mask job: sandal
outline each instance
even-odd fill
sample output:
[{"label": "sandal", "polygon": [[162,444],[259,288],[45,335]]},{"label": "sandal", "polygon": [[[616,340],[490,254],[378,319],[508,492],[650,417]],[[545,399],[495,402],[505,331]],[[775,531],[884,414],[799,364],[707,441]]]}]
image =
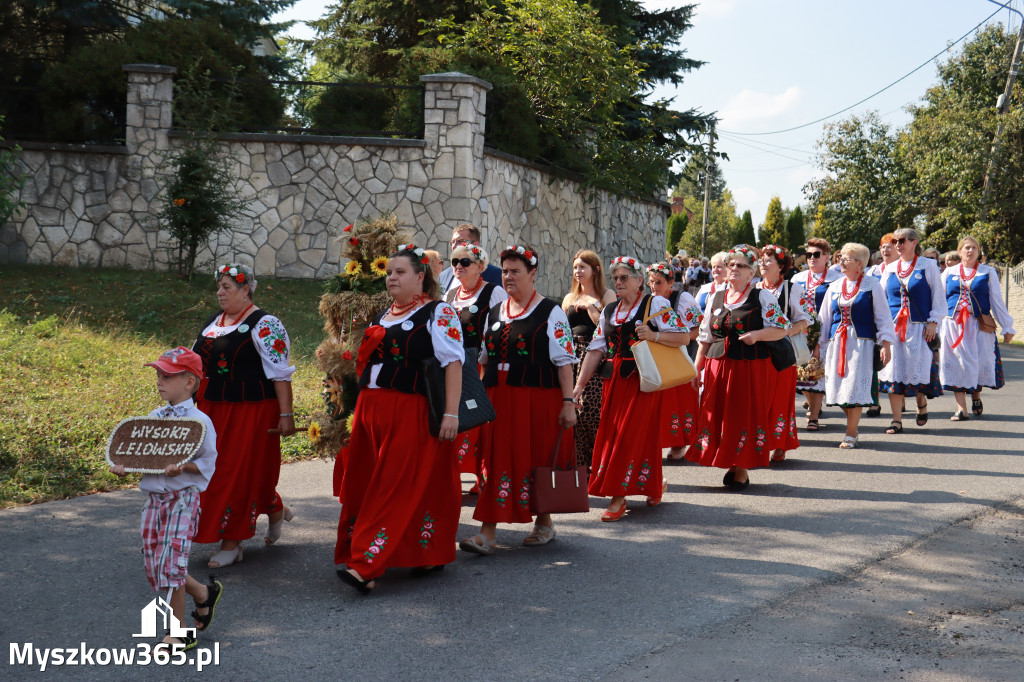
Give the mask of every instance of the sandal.
[{"label": "sandal", "polygon": [[818,419],[809,419],[807,423],[806,430],[809,431],[816,431],[820,430],[819,421]]},{"label": "sandal", "polygon": [[496,540],[489,540],[481,534],[477,534],[470,538],[464,539],[459,542],[459,548],[465,551],[485,556],[493,555],[496,544]]},{"label": "sandal", "polygon": [[646,503],[647,505],[652,507],[660,505],[662,501],[662,499],[668,488],[668,482],[663,480],[663,485],[661,489],[661,493],[657,497],[651,496],[647,498]]},{"label": "sandal", "polygon": [[856,447],[858,442],[858,437],[846,435],[843,441],[839,444],[839,448],[844,449],[852,449]]},{"label": "sandal", "polygon": [[[196,610],[192,611],[191,615],[196,625],[196,629],[204,632],[209,629],[213,621],[217,604],[223,593],[223,584],[212,575],[209,577],[208,594],[207,598],[203,603],[195,602]],[[200,615],[197,610],[201,608],[205,608],[209,611],[204,615]]]},{"label": "sandal", "polygon": [[867,411],[867,417],[876,417],[880,416],[881,412],[881,406],[870,406]]},{"label": "sandal", "polygon": [[243,559],[243,553],[242,546],[238,545],[235,549],[229,550],[220,550],[211,557],[208,563],[208,568],[223,568],[231,565],[235,563],[241,563]]},{"label": "sandal", "polygon": [[983,412],[983,404],[981,398],[972,398],[972,411],[975,416],[981,416]]},{"label": "sandal", "polygon": [[928,411],[922,412],[918,411],[916,415],[916,422],[918,426],[924,426],[928,421]]},{"label": "sandal", "polygon": [[666,456],[666,460],[675,461],[679,461],[685,459],[685,448],[681,447],[673,447]]},{"label": "sandal", "polygon": [[[171,654],[181,651],[187,651],[197,646],[197,637],[185,635],[183,636],[175,636],[171,639],[178,639],[178,643],[162,641],[153,646],[152,650],[154,653],[165,648],[169,649],[168,653]],[[170,636],[170,632],[168,629],[167,636]]]},{"label": "sandal", "polygon": [[770,462],[781,462],[786,460],[786,454],[784,450],[774,450],[770,458]]},{"label": "sandal", "polygon": [[552,522],[552,526],[544,526],[536,523],[529,535],[524,538],[523,545],[529,547],[544,545],[555,539],[556,535]]},{"label": "sandal", "polygon": [[950,419],[950,420],[955,422],[966,421],[970,419],[969,415],[963,411],[957,410],[954,414]]},{"label": "sandal", "polygon": [[336,572],[339,578],[347,584],[353,587],[364,596],[370,594],[376,586],[374,580],[363,580],[355,575],[350,569],[338,569]]},{"label": "sandal", "polygon": [[286,505],[282,511],[282,517],[276,522],[270,523],[265,538],[265,544],[268,546],[273,544],[280,538],[282,525],[283,521],[291,522],[294,517],[293,513]]},{"label": "sandal", "polygon": [[885,431],[886,434],[901,434],[903,430],[902,421],[892,420],[889,427]]},{"label": "sandal", "polygon": [[627,505],[625,499],[618,510],[613,512],[609,507],[600,517],[601,522],[614,522],[620,520],[627,510]]}]

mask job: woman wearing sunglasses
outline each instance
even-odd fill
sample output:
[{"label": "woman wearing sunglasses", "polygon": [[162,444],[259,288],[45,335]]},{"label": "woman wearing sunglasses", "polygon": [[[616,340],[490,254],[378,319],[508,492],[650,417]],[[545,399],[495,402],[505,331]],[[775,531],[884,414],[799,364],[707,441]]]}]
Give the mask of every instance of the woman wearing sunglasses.
[{"label": "woman wearing sunglasses", "polygon": [[983,332],[981,320],[989,323],[998,322],[1004,335],[1004,342],[1009,343],[1014,337],[1013,321],[1003,300],[997,272],[990,266],[978,263],[981,253],[979,241],[967,235],[958,244],[960,262],[942,273],[943,290],[946,299],[947,313],[941,322],[940,375],[944,389],[953,391],[958,408],[951,421],[963,421],[969,419],[966,404],[966,392],[972,392],[972,413],[979,417],[983,412],[981,390],[982,386],[997,389],[1005,385],[995,328],[986,328]]},{"label": "woman wearing sunglasses", "polygon": [[[805,255],[809,270],[795,274],[790,280],[801,285],[813,307],[812,318],[815,318],[821,307],[824,296],[830,284],[843,275],[838,269],[830,269],[829,264],[831,248],[828,241],[818,238],[811,238],[808,243]],[[819,431],[819,418],[824,396],[824,376],[815,381],[799,381],[797,388],[801,390],[808,405],[808,414],[807,431]],[[816,343],[813,357],[822,360],[819,356]],[[812,319],[813,331],[817,330],[817,321]],[[808,343],[814,343],[817,339],[811,338]],[[812,332],[809,336],[816,336]]]},{"label": "woman wearing sunglasses", "polygon": [[881,281],[895,325],[896,341],[893,345],[892,360],[879,373],[879,392],[888,393],[893,420],[885,433],[898,434],[903,431],[902,416],[906,396],[916,397],[918,409],[916,422],[921,427],[928,421],[927,398],[936,398],[943,393],[938,380],[938,366],[929,343],[936,338],[938,323],[947,314],[940,273],[936,261],[918,256],[919,235],[913,228],[901,228],[894,233],[899,258],[886,266]]},{"label": "woman wearing sunglasses", "polygon": [[[488,255],[482,247],[467,242],[455,247],[452,253],[451,264],[457,284],[446,293],[444,298],[459,314],[467,363],[477,364],[486,316],[489,309],[509,298],[502,287],[485,281],[482,276],[488,264]],[[459,474],[470,473],[479,476],[477,452],[479,441],[479,428],[462,433],[457,436],[457,453]],[[474,484],[469,494],[478,493],[478,484]]]}]

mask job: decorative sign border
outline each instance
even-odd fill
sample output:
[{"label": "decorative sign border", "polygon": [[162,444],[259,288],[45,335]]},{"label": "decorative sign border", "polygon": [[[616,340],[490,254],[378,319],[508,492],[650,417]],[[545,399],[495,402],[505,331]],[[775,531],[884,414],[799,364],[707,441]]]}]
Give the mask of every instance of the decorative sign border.
[{"label": "decorative sign border", "polygon": [[[114,436],[123,425],[136,421],[155,421],[166,422],[171,425],[175,423],[187,422],[191,424],[197,424],[200,428],[200,438],[194,448],[180,461],[175,466],[180,467],[194,459],[205,440],[207,429],[205,422],[198,419],[186,417],[159,417],[137,416],[124,419],[117,424],[109,436],[105,452],[105,460],[110,467],[116,465],[111,459],[111,452]],[[165,469],[152,469],[133,467],[125,467],[125,471],[131,473],[143,473],[162,474]]]}]

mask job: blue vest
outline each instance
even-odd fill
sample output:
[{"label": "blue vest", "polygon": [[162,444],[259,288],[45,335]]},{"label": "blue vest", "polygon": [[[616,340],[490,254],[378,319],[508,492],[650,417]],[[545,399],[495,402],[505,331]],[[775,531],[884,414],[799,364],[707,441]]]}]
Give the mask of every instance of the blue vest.
[{"label": "blue vest", "polygon": [[[923,323],[927,322],[931,309],[931,290],[926,278],[925,271],[921,269],[916,269],[911,273],[908,283],[910,322]],[[901,283],[895,272],[886,279],[885,291],[889,307],[894,320],[901,308]]]},{"label": "blue vest", "polygon": [[[972,308],[972,315],[976,318],[983,314],[991,314],[989,282],[989,272],[978,273],[972,280],[969,297]],[[955,315],[957,303],[960,297],[960,275],[950,275],[946,280],[946,295],[948,314],[951,317]]]},{"label": "blue vest", "polygon": [[[829,274],[826,270],[825,277],[825,281],[814,289],[814,306],[815,312],[820,311],[824,297],[830,285],[836,278],[829,279]],[[807,289],[808,282],[806,271],[799,274],[795,280]],[[812,275],[812,279],[817,279],[817,276]],[[811,293],[809,291],[805,293]]]},{"label": "blue vest", "polygon": [[[874,318],[872,291],[859,291],[850,307],[851,319],[857,338],[864,339],[875,339],[877,330]],[[840,293],[832,293],[832,317],[830,323],[828,336],[830,339],[834,337],[842,321],[842,315],[838,301],[840,297]]]}]

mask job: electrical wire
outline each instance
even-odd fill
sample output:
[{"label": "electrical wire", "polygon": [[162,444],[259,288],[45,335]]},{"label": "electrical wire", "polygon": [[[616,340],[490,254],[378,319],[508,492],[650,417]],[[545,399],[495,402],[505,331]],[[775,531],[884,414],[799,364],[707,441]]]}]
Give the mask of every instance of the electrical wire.
[{"label": "electrical wire", "polygon": [[794,157],[771,150],[761,148],[745,141],[729,138],[729,141],[738,144],[752,148],[764,153],[768,153],[783,158],[794,161],[805,161]]},{"label": "electrical wire", "polygon": [[993,17],[1000,12],[1001,7],[987,17],[954,42],[903,76],[870,95],[847,107],[831,114],[803,124],[780,130],[755,133],[750,133],[722,130],[718,132],[741,136],[758,136],[779,134],[801,129],[814,125],[835,117],[856,107],[873,98],[904,80],[926,66],[964,40]]}]

